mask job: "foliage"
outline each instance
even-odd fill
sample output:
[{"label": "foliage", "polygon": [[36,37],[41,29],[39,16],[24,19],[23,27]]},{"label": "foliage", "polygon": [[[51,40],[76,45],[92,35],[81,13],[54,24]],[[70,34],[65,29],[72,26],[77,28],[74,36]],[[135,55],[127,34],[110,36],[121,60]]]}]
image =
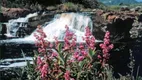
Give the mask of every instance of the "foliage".
[{"label": "foliage", "polygon": [[86,32],[84,38],[83,36],[83,40],[86,42],[77,44],[76,41],[76,37],[73,32],[70,31],[68,27],[69,26],[66,26],[66,30],[64,38],[64,42],[62,45],[58,40],[56,36],[55,38],[55,42],[54,44],[45,40],[46,36],[41,27],[38,26],[38,30],[36,31],[39,32],[35,34],[35,36],[37,40],[36,42],[36,46],[38,46],[38,52],[35,52],[35,57],[33,66],[27,67],[27,71],[28,79],[31,80],[35,79],[37,80],[41,79],[46,80],[59,80],[63,79],[68,80],[98,80],[102,79],[105,80],[109,78],[108,75],[108,74],[112,73],[110,65],[108,64],[109,54],[108,52],[113,48],[113,44],[110,44],[110,40],[109,39],[110,33],[108,32],[106,32],[106,34],[104,38],[104,43],[100,44],[100,46],[102,49],[103,50],[99,52],[95,52],[97,51],[95,45],[95,37],[92,35],[90,30],[89,27],[86,27]]},{"label": "foliage", "polygon": [[108,10],[110,10],[117,11],[121,9],[121,7],[117,5],[111,5],[113,6],[108,6]]},{"label": "foliage", "polygon": [[60,9],[64,11],[78,11],[82,9],[83,7],[84,9],[83,5],[79,4],[75,4],[71,2],[68,2],[64,3],[60,5],[59,6]]},{"label": "foliage", "polygon": [[15,7],[26,8],[24,7],[28,8],[26,7],[30,8],[31,5],[40,4],[38,5],[47,6],[45,7],[50,6],[54,6],[58,4],[66,3],[70,3],[71,2],[75,4],[80,4],[87,8],[96,8],[100,5],[99,4],[97,0],[47,0],[49,1],[45,0],[2,0],[2,6],[7,7]]}]

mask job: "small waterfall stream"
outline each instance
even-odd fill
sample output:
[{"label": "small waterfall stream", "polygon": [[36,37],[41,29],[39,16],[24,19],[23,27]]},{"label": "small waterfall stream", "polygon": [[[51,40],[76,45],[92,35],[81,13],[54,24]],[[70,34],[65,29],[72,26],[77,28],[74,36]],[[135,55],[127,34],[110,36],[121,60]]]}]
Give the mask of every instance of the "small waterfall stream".
[{"label": "small waterfall stream", "polygon": [[[47,25],[43,26],[43,30],[46,34],[47,36],[47,40],[52,41],[54,41],[54,37],[58,37],[59,40],[62,41],[65,33],[65,27],[66,25],[69,26],[69,29],[74,32],[77,37],[77,42],[82,42],[83,40],[82,41],[82,36],[84,36],[85,31],[85,27],[89,26],[91,29],[91,31],[93,27],[92,25],[92,21],[89,16],[83,15],[85,14],[73,13],[64,13],[56,15],[54,19]],[[34,39],[34,31],[30,36],[25,39]]]},{"label": "small waterfall stream", "polygon": [[24,18],[13,19],[9,20],[7,24],[6,23],[7,27],[7,32],[6,36],[11,37],[15,37],[16,35],[16,33],[20,27],[27,27],[27,25],[29,18],[39,15],[36,13],[32,13],[28,15]]},{"label": "small waterfall stream", "polygon": [[[49,24],[44,25],[44,24],[42,25],[43,29],[47,36],[47,38],[46,39],[51,42],[55,41],[54,40],[54,37],[59,37],[57,38],[61,41],[63,41],[63,39],[65,31],[65,27],[66,25],[69,26],[69,29],[74,32],[77,37],[77,42],[85,42],[82,40],[82,36],[84,36],[85,31],[85,27],[89,26],[92,32],[93,26],[93,25],[92,21],[90,17],[84,14],[78,13],[61,13],[63,14],[59,14],[55,15],[54,19],[53,20],[49,22]],[[8,23],[8,32],[7,34],[15,36],[16,34],[16,32],[20,26],[20,25],[16,27],[15,27],[17,24],[17,22],[21,22],[22,23],[27,22],[30,17],[33,17],[37,15],[37,13],[32,13],[34,14],[30,14],[26,17],[24,18],[19,18],[16,20],[10,20]],[[12,43],[10,42],[15,43],[13,42],[20,43],[34,43],[35,39],[34,34],[35,33],[37,32],[35,30],[30,36],[23,38],[19,38],[15,39],[5,40],[1,41],[1,43]],[[96,40],[96,42],[100,42],[100,40]],[[9,32],[11,31],[15,32],[13,33]]]}]

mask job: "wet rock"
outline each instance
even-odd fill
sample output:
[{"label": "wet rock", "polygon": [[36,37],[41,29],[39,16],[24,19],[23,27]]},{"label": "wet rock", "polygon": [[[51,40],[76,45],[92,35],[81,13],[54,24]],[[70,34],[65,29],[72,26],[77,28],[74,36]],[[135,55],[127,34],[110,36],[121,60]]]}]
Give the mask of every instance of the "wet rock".
[{"label": "wet rock", "polygon": [[3,80],[19,80],[20,75],[16,72],[12,70],[8,69],[1,69],[0,72],[0,79]]},{"label": "wet rock", "polygon": [[58,13],[53,11],[53,12],[43,14],[33,17],[29,19],[29,26],[32,27],[36,28],[38,25],[42,25],[47,22],[49,22],[53,19],[56,14],[58,14]]},{"label": "wet rock", "polygon": [[0,22],[3,22],[4,17],[2,12],[1,14],[0,12]]},{"label": "wet rock", "polygon": [[2,7],[2,11],[3,15],[7,18],[6,22],[7,21],[10,19],[16,18],[23,17],[30,13],[31,11],[29,9],[15,8],[8,8]]},{"label": "wet rock", "polygon": [[2,13],[0,13],[0,22],[6,22],[8,19],[9,18]]},{"label": "wet rock", "polygon": [[141,13],[138,19],[139,22],[142,22],[142,15]]}]

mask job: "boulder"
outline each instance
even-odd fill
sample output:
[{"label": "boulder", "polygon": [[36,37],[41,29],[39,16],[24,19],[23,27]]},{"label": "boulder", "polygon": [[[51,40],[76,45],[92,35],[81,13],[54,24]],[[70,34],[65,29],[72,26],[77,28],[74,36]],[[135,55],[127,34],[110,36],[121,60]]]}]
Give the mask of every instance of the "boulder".
[{"label": "boulder", "polygon": [[2,7],[2,12],[3,16],[4,16],[8,19],[4,20],[7,21],[9,19],[17,18],[26,16],[26,15],[30,13],[30,10],[29,9],[19,8],[8,8]]},{"label": "boulder", "polygon": [[142,22],[142,15],[141,13],[138,19],[139,22]]}]

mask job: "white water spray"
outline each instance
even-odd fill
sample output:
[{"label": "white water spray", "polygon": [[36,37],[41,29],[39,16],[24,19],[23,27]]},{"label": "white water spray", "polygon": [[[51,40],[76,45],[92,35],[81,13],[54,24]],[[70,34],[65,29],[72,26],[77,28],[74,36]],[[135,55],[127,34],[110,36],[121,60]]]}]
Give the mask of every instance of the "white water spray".
[{"label": "white water spray", "polygon": [[[85,27],[89,26],[91,29],[92,31],[92,20],[90,19],[91,18],[83,14],[75,13],[63,13],[59,15],[57,15],[59,16],[54,18],[56,19],[52,19],[54,20],[47,25],[42,27],[44,27],[43,30],[47,36],[46,40],[47,38],[47,40],[52,42],[53,40],[54,42],[54,37],[58,37],[59,40],[62,41],[64,37],[65,31],[66,30],[65,27],[66,25],[69,26],[69,29],[74,32],[77,37],[77,42],[82,42],[83,40],[82,41],[82,36],[86,35],[85,34]],[[33,32],[31,35],[32,36],[30,36],[25,39],[33,40],[31,39],[35,39],[34,34]]]},{"label": "white water spray", "polygon": [[15,37],[16,35],[17,30],[21,27],[27,27],[27,25],[29,18],[39,15],[37,13],[33,13],[28,15],[24,18],[12,19],[8,21],[7,26],[7,32],[6,36],[11,37]]},{"label": "white water spray", "polygon": [[[54,19],[49,23],[49,24],[41,26],[43,27],[43,30],[47,36],[47,38],[46,39],[51,42],[54,42],[54,37],[58,37],[59,41],[63,41],[64,36],[66,28],[65,30],[65,27],[66,25],[69,26],[69,29],[74,32],[77,37],[77,42],[85,42],[82,40],[82,36],[86,35],[85,34],[85,29],[88,25],[90,28],[92,32],[93,27],[93,23],[89,16],[85,15],[86,14],[74,13],[64,13],[60,14],[55,15]],[[34,36],[34,32],[35,34],[36,32],[35,30],[30,36],[23,38],[16,39],[12,39],[4,42],[7,42],[5,43],[9,42],[24,43],[34,43],[35,39],[36,40]],[[22,21],[25,21],[26,22],[28,18],[32,16],[36,16],[36,13],[30,16],[29,15]],[[22,19],[18,19],[13,21],[11,19],[11,23],[12,22],[18,21]],[[101,42],[98,40],[96,40],[96,42]],[[16,24],[12,23],[14,24],[10,26],[12,26]]]}]

